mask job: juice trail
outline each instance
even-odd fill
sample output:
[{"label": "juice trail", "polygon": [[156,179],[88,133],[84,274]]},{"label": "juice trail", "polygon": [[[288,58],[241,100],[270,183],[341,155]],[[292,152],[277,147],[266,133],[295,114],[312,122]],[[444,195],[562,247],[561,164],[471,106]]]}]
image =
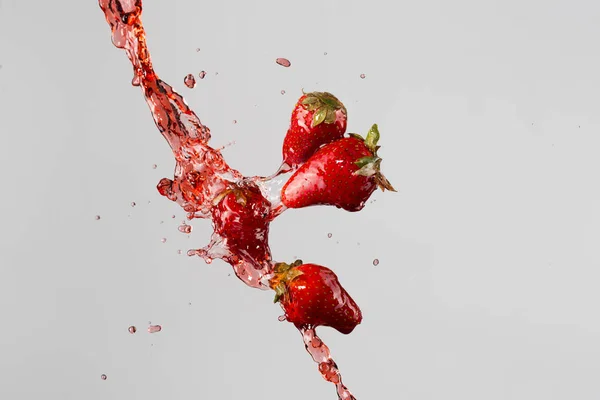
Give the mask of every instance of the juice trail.
[{"label": "juice trail", "polygon": [[[211,135],[210,131],[174,89],[158,77],[153,69],[141,20],[142,0],[98,0],[111,29],[113,45],[125,50],[135,72],[131,84],[141,88],[156,125],[172,150],[176,163],[173,179],[163,178],[157,186],[158,191],[164,196],[180,205],[187,213],[187,219],[206,218],[212,220],[214,231],[210,243],[202,249],[189,250],[188,254],[201,256],[208,264],[215,258],[220,258],[231,264],[238,278],[250,286],[264,290],[269,289],[268,281],[272,274],[274,265],[268,243],[269,222],[286,209],[278,199],[283,177],[268,179],[255,177],[249,178],[228,166],[220,152],[208,145]],[[319,370],[325,379],[335,384],[339,400],[349,400],[356,399],[342,383],[339,371],[331,356],[328,348],[316,335],[314,328],[301,329],[306,348],[319,366]],[[243,216],[238,205],[243,205],[245,211]]]}]

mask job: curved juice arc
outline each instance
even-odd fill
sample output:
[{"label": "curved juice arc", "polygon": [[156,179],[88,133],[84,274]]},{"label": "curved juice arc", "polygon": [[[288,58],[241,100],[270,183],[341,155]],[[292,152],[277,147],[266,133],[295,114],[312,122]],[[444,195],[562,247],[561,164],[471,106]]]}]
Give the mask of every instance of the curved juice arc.
[{"label": "curved juice arc", "polygon": [[[180,205],[187,213],[188,219],[199,218],[210,219],[215,197],[233,186],[256,185],[272,206],[268,218],[269,222],[287,209],[281,204],[278,187],[282,185],[281,174],[288,171],[281,169],[269,178],[253,177],[248,178],[228,166],[220,152],[207,145],[211,137],[210,129],[204,125],[179,94],[169,85],[158,77],[153,69],[146,41],[145,31],[141,22],[142,0],[99,0],[99,4],[111,29],[113,45],[125,51],[133,67],[132,85],[140,87],[158,129],[169,144],[176,161],[173,179],[163,177],[157,186],[159,193]],[[224,238],[215,233],[208,245],[200,249],[188,251],[188,255],[201,256],[208,264],[217,257],[226,260],[236,258],[236,262],[231,264],[238,278],[249,286],[266,290],[276,262],[265,262],[259,263],[243,254],[237,254],[233,258]],[[343,383],[340,372],[332,358],[327,347],[317,335],[314,328],[300,329],[307,350],[318,365],[322,376],[335,385],[338,398],[342,400],[356,400]],[[271,260],[270,249],[263,259]]]}]

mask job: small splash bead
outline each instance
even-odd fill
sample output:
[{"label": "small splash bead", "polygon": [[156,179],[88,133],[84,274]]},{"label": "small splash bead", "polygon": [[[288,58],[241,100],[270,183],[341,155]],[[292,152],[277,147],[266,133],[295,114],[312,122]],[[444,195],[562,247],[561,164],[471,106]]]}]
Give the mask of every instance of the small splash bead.
[{"label": "small splash bead", "polygon": [[291,66],[291,62],[288,59],[284,58],[277,58],[276,61],[276,63],[286,68]]},{"label": "small splash bead", "polygon": [[164,243],[166,243],[167,239],[165,238],[161,238],[161,242]]},{"label": "small splash bead", "polygon": [[332,233],[328,233],[327,236],[328,238],[332,238]]},{"label": "small splash bead", "polygon": [[96,215],[94,218],[96,219],[94,220],[100,220],[101,218],[101,216],[100,215]]},{"label": "small splash bead", "polygon": [[156,333],[161,331],[162,329],[161,325],[150,325],[148,328],[148,333]]},{"label": "small splash bead", "polygon": [[374,259],[373,261],[373,265],[375,266],[379,265],[379,259]]},{"label": "small splash bead", "polygon": [[366,77],[366,76],[364,73],[360,75],[361,80],[362,79],[365,79]]},{"label": "small splash bead", "polygon": [[194,74],[188,74],[184,79],[184,83],[187,87],[191,89],[195,87],[196,83],[195,78],[193,75]]},{"label": "small splash bead", "polygon": [[101,377],[102,380],[106,380],[107,379],[107,375],[106,374],[102,374]]},{"label": "small splash bead", "polygon": [[178,228],[179,231],[186,234],[190,234],[192,231],[193,227],[184,223],[185,224],[180,225]]},{"label": "small splash bead", "polygon": [[135,326],[130,326],[128,329],[129,333],[131,334],[135,334],[137,330]]}]

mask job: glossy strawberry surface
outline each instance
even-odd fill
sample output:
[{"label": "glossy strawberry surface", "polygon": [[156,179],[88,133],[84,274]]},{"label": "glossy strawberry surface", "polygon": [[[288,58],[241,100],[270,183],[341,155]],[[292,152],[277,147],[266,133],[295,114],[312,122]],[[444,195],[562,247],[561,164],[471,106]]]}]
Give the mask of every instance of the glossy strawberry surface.
[{"label": "glossy strawberry surface", "polygon": [[328,268],[314,264],[307,264],[287,266],[283,264],[285,266],[275,280],[278,299],[286,314],[286,319],[300,329],[321,326],[329,326],[344,334],[350,334],[362,320],[362,314],[359,307],[341,285],[335,273]]},{"label": "glossy strawberry surface", "polygon": [[299,99],[292,113],[290,126],[284,139],[282,152],[284,163],[294,168],[306,161],[320,146],[342,138],[346,130],[347,122],[347,111],[341,102],[334,96],[327,92],[313,92],[304,95]]}]

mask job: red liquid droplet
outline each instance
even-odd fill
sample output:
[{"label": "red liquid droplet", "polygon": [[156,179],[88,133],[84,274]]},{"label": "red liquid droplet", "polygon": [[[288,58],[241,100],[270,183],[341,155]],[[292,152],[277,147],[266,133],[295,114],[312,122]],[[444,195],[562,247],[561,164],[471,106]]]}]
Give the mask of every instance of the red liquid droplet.
[{"label": "red liquid droplet", "polygon": [[178,227],[178,230],[183,233],[189,234],[191,233],[193,228],[192,227],[191,225],[183,224]]},{"label": "red liquid droplet", "polygon": [[200,48],[196,48],[196,52],[200,52],[202,50]]},{"label": "red liquid droplet", "polygon": [[101,218],[101,216],[100,215],[96,215],[94,218],[96,219],[94,220],[100,220]]},{"label": "red liquid droplet", "polygon": [[153,164],[152,167],[154,169],[158,168],[157,167],[157,164]]},{"label": "red liquid droplet", "polygon": [[276,63],[284,67],[289,67],[291,66],[291,62],[288,59],[284,58],[277,58],[276,61]]},{"label": "red liquid droplet", "polygon": [[136,333],[137,330],[135,326],[130,326],[128,329],[129,333],[132,334]]},{"label": "red liquid droplet", "polygon": [[182,250],[180,249],[176,251],[178,252],[177,253],[181,255],[182,254]]},{"label": "red liquid droplet", "polygon": [[237,124],[237,120],[233,120],[233,124]]},{"label": "red liquid droplet", "polygon": [[379,261],[378,259],[374,259],[373,261],[373,265],[375,266],[379,265]]},{"label": "red liquid droplet", "polygon": [[283,95],[287,92],[285,90],[281,90],[281,94]]},{"label": "red liquid droplet", "polygon": [[131,207],[135,207],[136,205],[136,203],[135,202],[131,202]]},{"label": "red liquid droplet", "polygon": [[196,83],[196,81],[194,75],[190,74],[188,74],[184,79],[184,83],[187,87],[191,89],[195,87]]},{"label": "red liquid droplet", "polygon": [[107,379],[107,375],[103,374],[102,373],[101,378],[102,380],[106,380]]},{"label": "red liquid droplet", "polygon": [[328,238],[332,238],[332,233],[329,233],[327,234]]},{"label": "red liquid droplet", "polygon": [[148,333],[156,333],[161,331],[162,329],[161,325],[150,325],[148,328]]},{"label": "red liquid droplet", "polygon": [[161,238],[161,242],[164,243],[166,243],[167,239],[165,238]]},{"label": "red liquid droplet", "polygon": [[281,322],[286,321],[286,316],[284,315],[282,315],[278,317],[278,320]]},{"label": "red liquid droplet", "polygon": [[204,79],[206,75],[206,72],[205,71],[201,71],[199,74],[199,78],[202,79]]},{"label": "red liquid droplet", "polygon": [[361,79],[365,79],[366,77],[366,75],[365,74],[361,74],[360,77]]}]

